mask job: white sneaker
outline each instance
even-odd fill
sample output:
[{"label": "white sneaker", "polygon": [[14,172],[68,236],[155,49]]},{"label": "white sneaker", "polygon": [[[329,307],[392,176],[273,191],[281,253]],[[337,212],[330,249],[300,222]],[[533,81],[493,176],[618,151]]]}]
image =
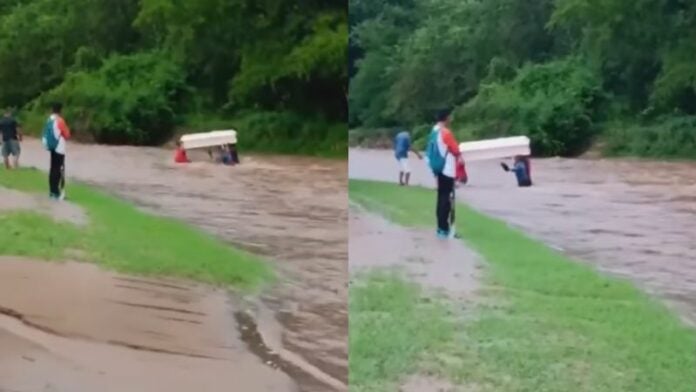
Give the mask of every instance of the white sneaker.
[{"label": "white sneaker", "polygon": [[65,196],[65,191],[61,191],[61,193],[58,199],[61,200],[65,200],[66,194]]}]

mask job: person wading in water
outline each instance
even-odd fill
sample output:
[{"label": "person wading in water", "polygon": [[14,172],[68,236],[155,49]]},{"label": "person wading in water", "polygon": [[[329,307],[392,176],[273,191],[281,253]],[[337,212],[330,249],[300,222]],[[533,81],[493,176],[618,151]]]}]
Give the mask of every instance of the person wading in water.
[{"label": "person wading in water", "polygon": [[528,187],[532,186],[531,171],[531,167],[529,158],[524,156],[514,156],[514,163],[511,169],[505,162],[501,163],[502,168],[507,172],[512,172],[515,174],[519,187]]}]

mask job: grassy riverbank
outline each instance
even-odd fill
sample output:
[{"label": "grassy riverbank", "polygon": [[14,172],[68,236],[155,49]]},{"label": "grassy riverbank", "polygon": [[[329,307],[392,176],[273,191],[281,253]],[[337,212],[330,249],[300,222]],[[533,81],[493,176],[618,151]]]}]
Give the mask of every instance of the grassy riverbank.
[{"label": "grassy riverbank", "polygon": [[[573,261],[501,222],[478,213],[461,204],[457,208],[458,231],[467,243],[485,259],[487,272],[481,303],[475,317],[466,322],[426,319],[423,323],[448,323],[455,333],[447,343],[440,342],[430,348],[414,347],[426,370],[463,384],[473,384],[482,391],[572,391],[613,392],[692,391],[696,374],[696,331],[682,324],[677,316],[627,282],[601,275],[587,265]],[[401,225],[433,228],[433,190],[421,188],[403,188],[389,184],[364,181],[350,181],[350,198],[369,210],[383,215]],[[380,368],[394,355],[399,355],[400,344],[379,343],[386,349],[378,351],[352,350],[367,337],[397,342],[407,326],[415,322],[409,317],[424,317],[418,314],[401,314],[389,311],[398,319],[391,321],[392,329],[380,331],[351,325],[351,372],[363,363],[371,363],[387,377],[396,378],[394,372]],[[351,313],[351,319],[374,318],[374,322],[390,316],[372,310],[379,306],[365,304],[380,298],[360,289],[351,291],[351,301],[362,305]],[[402,291],[393,295],[390,301],[399,302],[415,294]]]},{"label": "grassy riverbank", "polygon": [[[272,279],[272,273],[268,265],[255,256],[233,248],[200,231],[175,220],[151,215],[143,212],[128,203],[85,185],[70,183],[68,187],[70,202],[76,204],[85,210],[90,222],[84,227],[56,221],[48,216],[33,212],[0,213],[0,229],[4,233],[0,238],[0,253],[4,255],[15,255],[58,260],[65,259],[69,253],[73,259],[78,255],[81,261],[93,262],[121,272],[144,275],[179,277],[214,284],[246,289],[253,289]],[[46,194],[47,183],[46,174],[35,170],[6,171],[0,170],[0,186],[26,192]]]}]

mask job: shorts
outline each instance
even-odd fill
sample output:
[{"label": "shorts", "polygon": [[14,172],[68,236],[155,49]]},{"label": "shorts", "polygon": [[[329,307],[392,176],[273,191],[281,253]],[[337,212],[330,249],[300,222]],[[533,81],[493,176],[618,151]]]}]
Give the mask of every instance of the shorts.
[{"label": "shorts", "polygon": [[400,169],[400,171],[406,173],[410,173],[410,168],[408,160],[408,158],[399,158],[398,161]]},{"label": "shorts", "polygon": [[18,140],[9,140],[4,142],[3,143],[1,149],[3,158],[7,158],[11,155],[17,158],[20,154],[21,150],[20,144]]}]

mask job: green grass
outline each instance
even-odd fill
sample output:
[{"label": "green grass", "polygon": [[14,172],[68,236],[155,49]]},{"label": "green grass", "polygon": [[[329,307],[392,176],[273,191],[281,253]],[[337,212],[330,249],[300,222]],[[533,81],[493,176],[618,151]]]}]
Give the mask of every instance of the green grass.
[{"label": "green grass", "polygon": [[4,255],[27,256],[39,257],[43,259],[58,259],[63,256],[63,252],[56,252],[54,247],[58,246],[61,250],[70,248],[75,249],[80,248],[80,231],[75,226],[68,223],[61,223],[50,220],[44,215],[32,212],[12,212],[0,215],[0,253]]},{"label": "green grass", "polygon": [[421,295],[418,285],[407,282],[395,273],[374,272],[358,279],[358,283],[351,286],[350,291],[349,323],[350,339],[349,373],[351,390],[357,392],[372,392],[397,390],[394,383],[401,375],[411,373],[415,368],[422,352],[436,349],[451,340],[454,335],[453,325],[448,319],[448,308],[441,303]]},{"label": "green grass", "polygon": [[[84,259],[121,272],[146,275],[179,277],[215,284],[253,290],[273,278],[272,272],[267,264],[251,254],[232,248],[204,233],[172,219],[158,217],[142,212],[125,202],[82,184],[70,183],[68,189],[70,200],[85,209],[89,217],[89,225],[83,228],[66,223],[58,223],[47,216],[34,213],[13,213],[1,215],[0,254],[30,256],[48,259],[61,259],[69,250],[80,250]],[[0,172],[0,186],[28,192],[47,194],[47,175],[36,170],[4,171]]]},{"label": "green grass", "polygon": [[[486,288],[482,294],[487,300],[479,307],[476,319],[456,326],[460,332],[447,349],[431,354],[431,369],[459,382],[474,383],[489,391],[519,391],[654,392],[658,391],[691,392],[696,384],[696,331],[686,326],[668,309],[627,282],[601,275],[585,264],[574,262],[498,220],[487,217],[459,203],[457,209],[457,231],[487,262]],[[402,225],[423,227],[434,230],[433,204],[435,199],[434,191],[421,188],[404,188],[388,184],[363,181],[350,181],[350,199]],[[351,335],[361,332],[351,330]]]}]

